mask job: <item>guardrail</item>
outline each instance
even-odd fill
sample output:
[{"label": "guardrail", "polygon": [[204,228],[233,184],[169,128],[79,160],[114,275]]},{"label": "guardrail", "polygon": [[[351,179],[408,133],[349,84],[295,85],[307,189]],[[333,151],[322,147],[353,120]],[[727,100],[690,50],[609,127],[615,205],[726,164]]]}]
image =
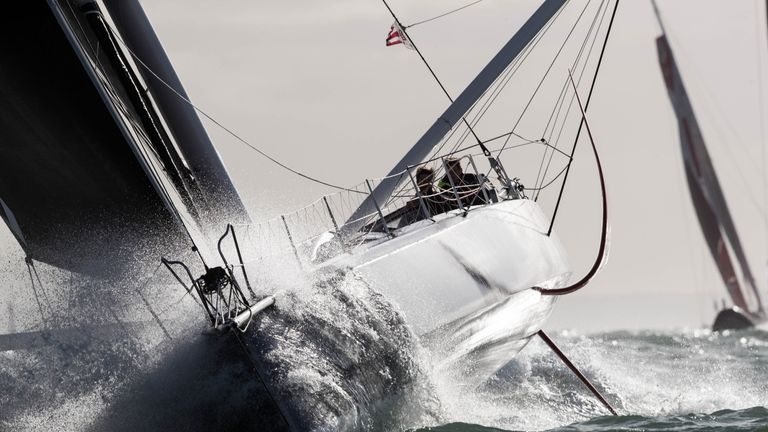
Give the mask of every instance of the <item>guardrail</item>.
[{"label": "guardrail", "polygon": [[[404,171],[393,176],[367,180],[346,190],[324,196],[299,210],[259,223],[238,226],[238,234],[242,233],[244,262],[259,262],[263,266],[283,264],[287,257],[302,268],[352,249],[366,242],[377,241],[396,236],[400,229],[422,220],[434,221],[435,216],[451,212],[458,214],[505,199],[514,199],[524,197],[514,185],[502,184],[488,175],[493,172],[487,159],[470,152],[474,146],[411,166]],[[380,183],[393,177],[401,177],[401,186],[384,202],[375,202],[375,211],[354,220],[347,220]],[[429,171],[433,174],[424,181],[418,177]]]}]

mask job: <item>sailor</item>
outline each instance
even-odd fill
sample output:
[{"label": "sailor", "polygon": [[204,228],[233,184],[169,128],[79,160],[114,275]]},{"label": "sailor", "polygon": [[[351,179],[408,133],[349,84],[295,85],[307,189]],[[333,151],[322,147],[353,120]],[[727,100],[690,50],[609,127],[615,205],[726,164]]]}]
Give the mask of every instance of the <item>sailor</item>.
[{"label": "sailor", "polygon": [[[401,218],[398,227],[401,227],[426,218],[430,218],[435,215],[446,212],[448,210],[441,193],[434,188],[434,172],[432,168],[422,166],[417,169],[415,176],[416,184],[418,188],[418,192],[416,196],[406,204],[407,213]],[[425,209],[429,213],[425,215]]]},{"label": "sailor", "polygon": [[418,188],[421,196],[427,196],[435,194],[436,192],[433,185],[434,179],[434,172],[432,168],[422,166],[417,169],[415,177]]},{"label": "sailor", "polygon": [[479,197],[478,193],[481,183],[476,175],[464,173],[461,164],[461,159],[457,158],[447,158],[445,161],[446,173],[438,183],[438,188],[444,191],[449,191],[451,195],[445,197],[452,202],[452,208],[458,208],[459,204],[456,200],[452,190],[452,182],[456,192],[460,197],[463,205],[469,206],[474,205]]},{"label": "sailor", "polygon": [[451,179],[454,185],[459,191],[466,190],[470,188],[476,188],[480,186],[480,182],[477,175],[464,172],[462,167],[460,158],[447,158],[445,161],[445,165],[447,169],[447,173],[442,177],[438,183],[438,188],[445,190],[451,190]]}]

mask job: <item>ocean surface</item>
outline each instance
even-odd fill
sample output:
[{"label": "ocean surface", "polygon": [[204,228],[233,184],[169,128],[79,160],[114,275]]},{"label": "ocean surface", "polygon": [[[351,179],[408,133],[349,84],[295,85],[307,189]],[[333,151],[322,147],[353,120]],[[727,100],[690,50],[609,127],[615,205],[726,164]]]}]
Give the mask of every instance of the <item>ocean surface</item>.
[{"label": "ocean surface", "polygon": [[595,384],[620,414],[615,417],[607,413],[548,351],[543,343],[535,340],[487,386],[467,394],[443,394],[446,423],[417,431],[501,431],[524,430],[583,431],[768,431],[768,333],[755,330],[719,334],[704,330],[666,331],[614,332],[586,335],[575,332],[554,332],[550,335]]},{"label": "ocean surface", "polygon": [[[264,343],[258,347],[264,360],[258,373],[243,359],[236,361],[237,343],[206,334],[198,307],[172,286],[141,293],[162,321],[162,328],[149,316],[143,302],[130,301],[137,291],[126,290],[126,299],[108,298],[110,304],[122,306],[99,317],[88,314],[106,295],[97,287],[78,291],[74,298],[57,298],[50,289],[44,303],[71,302],[68,316],[55,316],[56,307],[43,309],[50,327],[83,328],[103,318],[99,331],[85,336],[79,332],[46,332],[36,323],[34,302],[25,313],[15,312],[19,329],[44,331],[38,348],[0,352],[0,431],[238,430],[279,430],[280,414],[268,408],[271,398],[290,399],[289,409],[310,419],[305,425],[329,424],[323,430],[472,431],[694,431],[768,431],[768,333],[759,330],[717,333],[702,329],[591,333],[552,330],[549,335],[619,411],[614,418],[542,342],[534,338],[515,358],[479,387],[470,378],[471,363],[448,369],[409,330],[395,309],[355,275],[337,274],[328,280],[279,293],[271,318],[253,322],[249,332]],[[261,381],[268,381],[274,392],[265,395],[256,388]]]}]

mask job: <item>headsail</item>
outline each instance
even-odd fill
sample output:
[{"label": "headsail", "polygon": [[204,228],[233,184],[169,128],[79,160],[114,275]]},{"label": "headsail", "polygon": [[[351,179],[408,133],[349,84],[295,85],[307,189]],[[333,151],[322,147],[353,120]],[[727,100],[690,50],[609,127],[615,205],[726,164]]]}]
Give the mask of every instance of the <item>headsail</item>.
[{"label": "headsail", "polygon": [[666,37],[662,35],[657,40],[658,55],[668,93],[678,120],[679,133],[686,175],[694,206],[711,254],[717,265],[722,278],[735,305],[747,311],[756,310],[749,307],[731,259],[731,254],[725,242],[726,238],[738,263],[743,277],[743,282],[754,295],[758,312],[763,312],[763,306],[733,221],[689,99]]},{"label": "headsail", "polygon": [[[181,96],[183,91],[136,0],[108,3],[118,17],[113,26],[94,0],[37,0],[18,3],[13,13],[0,14],[0,47],[5,55],[0,68],[0,188],[0,214],[30,258],[76,272],[96,274],[111,273],[124,266],[134,265],[142,245],[169,244],[184,240],[184,231],[207,222],[205,214],[244,215],[244,208],[199,120],[189,108],[167,94],[169,90],[146,77],[150,74],[133,66],[124,46],[139,45],[147,60]],[[140,32],[145,39],[137,40],[133,31]]]}]

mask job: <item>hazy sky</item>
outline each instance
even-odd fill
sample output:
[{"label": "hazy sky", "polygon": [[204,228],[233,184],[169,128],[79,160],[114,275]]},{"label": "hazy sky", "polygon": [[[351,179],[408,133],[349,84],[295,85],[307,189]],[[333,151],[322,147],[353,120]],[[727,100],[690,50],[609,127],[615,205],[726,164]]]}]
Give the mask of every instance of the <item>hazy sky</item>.
[{"label": "hazy sky", "polygon": [[[336,184],[351,185],[386,173],[448,104],[414,52],[400,47],[384,47],[384,39],[392,21],[382,3],[376,0],[302,0],[269,2],[240,0],[143,0],[143,5],[193,101],[239,134],[289,165]],[[592,285],[558,305],[549,326],[596,329],[699,325],[713,318],[712,302],[726,295],[702,238],[685,183],[675,122],[658,67],[654,39],[660,32],[648,0],[622,0],[590,111],[590,120],[604,164],[609,190],[611,245],[609,261]],[[761,287],[766,290],[766,214],[760,104],[764,102],[766,42],[764,5],[756,0],[659,0],[671,42],[752,267]],[[487,0],[462,12],[412,29],[413,37],[452,93],[457,95],[540,2],[527,0]],[[300,207],[328,191],[283,171],[205,123],[255,220]],[[600,215],[598,182],[589,147],[582,141],[555,229],[567,248],[576,277],[591,265],[598,243]],[[406,25],[468,2],[464,0],[391,0],[391,5]]]}]

